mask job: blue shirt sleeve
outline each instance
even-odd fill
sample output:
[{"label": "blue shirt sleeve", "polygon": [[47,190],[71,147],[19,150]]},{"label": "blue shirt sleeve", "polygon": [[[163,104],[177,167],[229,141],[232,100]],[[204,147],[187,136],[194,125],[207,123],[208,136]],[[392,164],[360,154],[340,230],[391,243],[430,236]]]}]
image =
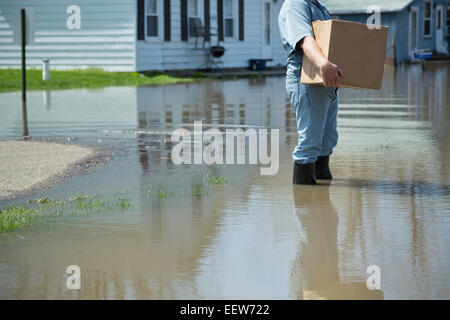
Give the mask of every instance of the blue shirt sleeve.
[{"label": "blue shirt sleeve", "polygon": [[280,29],[282,34],[290,46],[295,50],[297,43],[307,36],[311,36],[314,37],[312,26],[312,21],[311,12],[306,1],[291,1],[291,5],[287,9],[284,14],[281,18]]}]

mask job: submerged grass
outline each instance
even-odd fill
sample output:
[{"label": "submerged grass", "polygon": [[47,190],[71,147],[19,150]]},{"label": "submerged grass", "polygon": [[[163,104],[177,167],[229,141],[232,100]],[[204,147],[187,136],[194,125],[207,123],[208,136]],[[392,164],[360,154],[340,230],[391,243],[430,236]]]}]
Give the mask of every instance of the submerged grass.
[{"label": "submerged grass", "polygon": [[131,201],[123,197],[119,197],[116,201],[103,199],[99,196],[88,196],[80,194],[67,200],[61,201],[51,199],[47,197],[40,199],[28,200],[29,206],[13,206],[0,209],[0,233],[8,233],[16,231],[20,229],[31,227],[34,222],[39,218],[53,216],[59,216],[69,212],[71,216],[78,215],[89,215],[89,213],[96,213],[112,211],[118,209],[123,211],[132,207]]},{"label": "submerged grass", "polygon": [[117,204],[117,207],[121,209],[122,210],[123,210],[127,209],[131,207],[131,203],[125,198],[121,197],[117,200],[116,206]]},{"label": "submerged grass", "polygon": [[222,185],[231,183],[231,180],[225,177],[221,176],[206,175],[202,180],[202,183],[197,183],[190,186],[192,187],[182,189],[178,187],[173,188],[175,189],[170,190],[164,187],[158,187],[150,186],[146,196],[155,200],[158,199],[166,199],[174,197],[178,197],[189,196],[193,197],[208,196],[211,191],[211,187],[214,185]]},{"label": "submerged grass", "polygon": [[390,144],[386,142],[387,143],[385,143],[371,147],[366,147],[365,151],[368,152],[374,152],[385,151],[389,150],[393,148]]},{"label": "submerged grass", "polygon": [[0,233],[12,232],[23,228],[30,227],[35,220],[38,214],[37,210],[31,208],[17,207],[9,207],[5,209],[0,209]]},{"label": "submerged grass", "polygon": [[170,191],[166,188],[158,188],[154,189],[153,186],[151,186],[147,193],[147,195],[149,198],[158,199],[166,199],[171,197],[178,196],[180,193],[177,191]]},{"label": "submerged grass", "polygon": [[[128,86],[173,84],[180,82],[189,82],[209,79],[199,73],[195,74],[191,77],[174,76],[165,74],[158,72],[146,72],[142,73],[132,72],[110,72],[99,69],[89,68],[90,69],[63,71],[52,70],[50,80],[46,81],[42,81],[42,71],[39,69],[31,69],[27,70],[27,90],[50,90],[63,89],[86,88],[98,88],[112,86]],[[0,92],[8,92],[21,90],[21,69],[0,69]]]},{"label": "submerged grass", "polygon": [[210,184],[214,184],[219,185],[227,184],[231,183],[230,179],[227,178],[222,176],[217,176],[207,175],[204,179],[204,181]]},{"label": "submerged grass", "polygon": [[[54,216],[61,216],[68,212],[71,216],[78,215],[88,215],[91,213],[109,212],[115,210],[125,211],[133,207],[132,203],[126,198],[122,196],[110,200],[98,195],[91,196],[79,194],[65,200],[56,200],[48,198],[28,200],[28,206],[12,206],[4,208],[0,208],[0,233],[10,233],[25,228],[29,228],[40,218]],[[219,186],[227,184],[232,182],[228,178],[221,176],[207,175],[199,182],[193,184],[189,187],[182,188],[180,187],[170,190],[166,187],[150,188],[147,193],[148,198],[157,199],[168,199],[173,197],[186,196],[196,198],[203,196],[208,196],[215,186]]]}]

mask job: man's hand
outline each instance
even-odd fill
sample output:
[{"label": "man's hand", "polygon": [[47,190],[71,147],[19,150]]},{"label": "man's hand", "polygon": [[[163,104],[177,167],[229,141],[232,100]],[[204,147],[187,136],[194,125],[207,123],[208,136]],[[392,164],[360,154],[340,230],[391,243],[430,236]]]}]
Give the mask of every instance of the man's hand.
[{"label": "man's hand", "polygon": [[341,68],[327,60],[326,59],[319,67],[320,71],[325,87],[338,87],[339,85],[339,77],[343,77],[343,72]]},{"label": "man's hand", "polygon": [[298,43],[298,47],[304,51],[307,56],[319,69],[325,85],[327,87],[335,87],[339,86],[339,76],[343,77],[343,72],[341,68],[334,64],[329,61],[323,54],[315,39],[311,36],[307,36]]}]

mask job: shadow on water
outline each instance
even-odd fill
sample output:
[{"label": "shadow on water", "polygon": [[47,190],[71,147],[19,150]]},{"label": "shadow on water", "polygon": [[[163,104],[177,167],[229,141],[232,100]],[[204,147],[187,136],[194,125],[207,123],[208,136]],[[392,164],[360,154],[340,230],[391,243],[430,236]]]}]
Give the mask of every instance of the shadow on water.
[{"label": "shadow on water", "polygon": [[330,199],[329,185],[320,185],[316,186],[293,186],[294,212],[298,222],[299,231],[301,235],[300,247],[291,272],[292,283],[297,299],[362,299],[366,300],[373,299],[384,299],[383,292],[379,290],[368,290],[365,278],[358,282],[343,282],[340,278],[339,272],[338,229],[338,214]]}]

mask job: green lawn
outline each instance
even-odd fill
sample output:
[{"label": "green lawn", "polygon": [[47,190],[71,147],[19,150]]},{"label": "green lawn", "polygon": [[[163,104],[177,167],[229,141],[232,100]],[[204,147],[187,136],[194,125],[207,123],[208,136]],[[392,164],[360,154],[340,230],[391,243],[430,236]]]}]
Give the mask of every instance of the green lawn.
[{"label": "green lawn", "polygon": [[[38,69],[31,69],[27,71],[27,90],[61,89],[84,88],[98,88],[110,86],[124,86],[153,85],[173,84],[179,82],[188,82],[201,80],[206,78],[199,73],[190,78],[177,77],[155,72],[144,73],[130,72],[109,72],[98,69],[75,70],[69,71],[58,71],[52,70],[50,73],[50,81],[42,81],[42,71]],[[8,92],[21,90],[21,69],[0,69],[0,92]]]}]

